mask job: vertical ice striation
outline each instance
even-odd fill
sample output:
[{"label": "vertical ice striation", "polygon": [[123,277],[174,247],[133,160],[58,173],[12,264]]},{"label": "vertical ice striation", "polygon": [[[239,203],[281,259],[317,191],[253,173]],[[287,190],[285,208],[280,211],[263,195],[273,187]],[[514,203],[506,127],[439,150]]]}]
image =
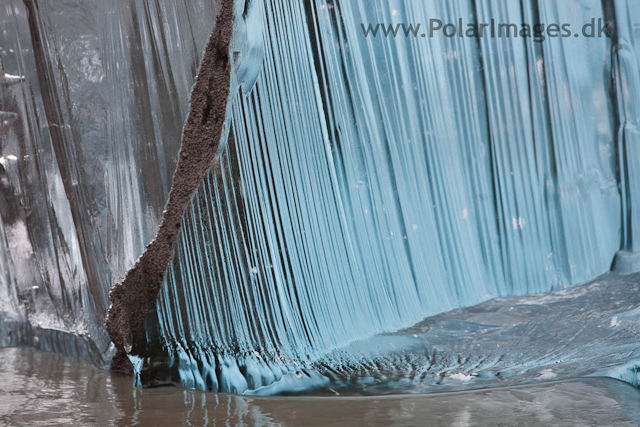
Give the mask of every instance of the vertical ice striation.
[{"label": "vertical ice striation", "polygon": [[[294,391],[293,374],[316,362],[340,365],[340,361],[321,359],[330,350],[360,338],[409,326],[427,316],[501,296],[522,295],[562,288],[587,281],[609,270],[617,250],[637,252],[634,237],[637,191],[633,175],[640,164],[634,134],[637,121],[638,55],[631,45],[635,28],[630,3],[587,0],[579,2],[484,0],[359,1],[277,2],[248,2],[236,34],[235,74],[229,138],[217,165],[201,185],[185,215],[174,258],[167,271],[155,313],[147,319],[149,347],[137,356],[139,381],[146,384],[176,382],[185,387],[221,391],[247,392],[281,379],[282,390]],[[434,16],[446,22],[484,23],[569,23],[575,32],[591,20],[609,23],[616,36],[556,38],[486,37],[420,37]],[[363,35],[369,24],[421,23],[425,27],[412,36]],[[308,386],[325,380],[307,371]]]}]

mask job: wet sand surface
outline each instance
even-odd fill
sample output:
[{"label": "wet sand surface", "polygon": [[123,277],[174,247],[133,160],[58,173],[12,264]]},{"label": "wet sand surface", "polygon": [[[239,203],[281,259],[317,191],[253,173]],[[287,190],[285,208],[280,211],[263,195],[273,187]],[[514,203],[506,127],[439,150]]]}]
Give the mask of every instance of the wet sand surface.
[{"label": "wet sand surface", "polygon": [[260,398],[186,391],[170,387],[150,389],[134,389],[130,377],[99,370],[83,360],[35,351],[30,348],[0,349],[0,426],[42,425],[161,426],[199,425],[220,426],[281,426],[476,426],[640,426],[640,391],[623,382],[604,378],[590,378],[467,392],[375,397],[284,397]]}]

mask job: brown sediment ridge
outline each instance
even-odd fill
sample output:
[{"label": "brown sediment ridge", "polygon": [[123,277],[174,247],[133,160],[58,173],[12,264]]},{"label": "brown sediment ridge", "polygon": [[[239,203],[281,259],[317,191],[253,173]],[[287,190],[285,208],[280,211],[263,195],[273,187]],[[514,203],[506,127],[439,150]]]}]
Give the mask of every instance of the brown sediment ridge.
[{"label": "brown sediment ridge", "polygon": [[183,215],[192,197],[212,165],[222,136],[230,85],[230,72],[229,47],[233,30],[233,0],[222,0],[214,28],[207,44],[191,95],[189,115],[183,130],[181,145],[177,166],[173,177],[172,186],[157,235],[122,282],[114,286],[110,293],[111,306],[106,321],[106,328],[118,351],[113,369],[122,370],[124,366],[119,366],[126,358],[123,353],[140,354],[146,345],[146,338],[144,322],[146,316],[154,307],[163,282],[165,272],[174,252]]}]

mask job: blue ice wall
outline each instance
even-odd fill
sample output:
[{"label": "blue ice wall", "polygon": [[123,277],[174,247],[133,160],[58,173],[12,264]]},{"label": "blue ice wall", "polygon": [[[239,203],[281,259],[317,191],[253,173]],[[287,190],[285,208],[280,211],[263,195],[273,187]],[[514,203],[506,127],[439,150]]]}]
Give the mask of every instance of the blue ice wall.
[{"label": "blue ice wall", "polygon": [[[636,212],[628,204],[637,203],[638,133],[638,56],[633,44],[633,18],[634,3],[622,1],[605,8],[600,0],[570,1],[453,0],[304,2],[281,0],[251,3],[236,34],[234,95],[228,119],[229,137],[219,163],[201,185],[185,217],[176,256],[168,270],[155,315],[150,318],[150,344],[161,343],[183,387],[242,393],[271,383],[353,340],[409,326],[427,316],[501,296],[537,293],[581,283],[608,271],[617,250],[638,250],[628,228],[637,229]],[[573,29],[600,18],[607,22],[625,21],[621,50],[615,48],[617,38],[548,38],[540,44],[531,38],[389,37],[364,37],[360,23],[426,23],[435,16],[446,22],[540,22],[570,23]]]}]

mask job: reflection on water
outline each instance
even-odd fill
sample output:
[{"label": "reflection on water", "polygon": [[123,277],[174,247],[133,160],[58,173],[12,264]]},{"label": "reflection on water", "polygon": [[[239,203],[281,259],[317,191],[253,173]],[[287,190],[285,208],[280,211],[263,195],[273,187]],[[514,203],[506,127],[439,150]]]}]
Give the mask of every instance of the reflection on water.
[{"label": "reflection on water", "polygon": [[377,397],[349,397],[259,398],[185,391],[173,388],[134,389],[130,378],[98,370],[86,362],[53,354],[37,352],[29,348],[0,349],[0,425],[125,425],[158,426],[193,425],[239,425],[330,426],[447,425],[463,426],[482,425],[578,425],[637,426],[640,421],[640,393],[628,384],[610,379],[594,378],[473,392]]}]

